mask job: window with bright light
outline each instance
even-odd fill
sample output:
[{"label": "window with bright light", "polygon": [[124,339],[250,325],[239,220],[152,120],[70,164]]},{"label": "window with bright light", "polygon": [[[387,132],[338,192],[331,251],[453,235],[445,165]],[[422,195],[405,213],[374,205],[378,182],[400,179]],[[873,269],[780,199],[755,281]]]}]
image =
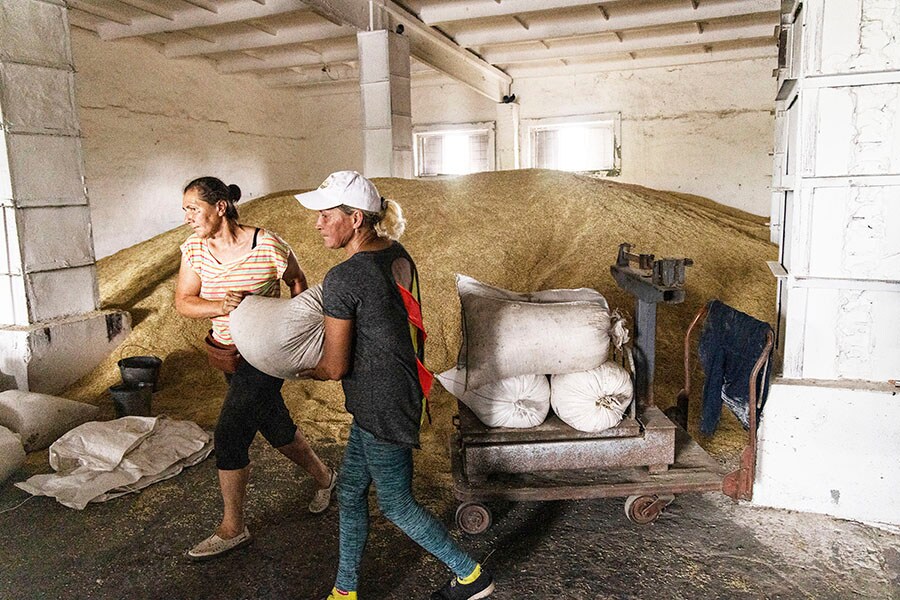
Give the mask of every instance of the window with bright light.
[{"label": "window with bright light", "polygon": [[525,129],[528,137],[527,142],[531,167],[569,171],[580,171],[599,172],[610,176],[620,174],[620,116],[614,114],[534,120],[527,122]]},{"label": "window with bright light", "polygon": [[493,123],[479,124],[432,126],[417,127],[414,131],[415,161],[415,176],[459,175],[494,170],[494,138]]}]

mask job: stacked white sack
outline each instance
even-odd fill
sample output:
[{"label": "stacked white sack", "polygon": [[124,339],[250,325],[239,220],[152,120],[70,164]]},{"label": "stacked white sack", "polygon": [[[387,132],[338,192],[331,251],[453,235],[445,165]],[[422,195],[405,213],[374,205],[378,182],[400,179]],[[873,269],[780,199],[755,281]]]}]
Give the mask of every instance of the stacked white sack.
[{"label": "stacked white sack", "polygon": [[274,377],[285,379],[296,379],[299,371],[314,367],[321,358],[324,341],[324,315],[321,285],[317,285],[292,298],[271,298],[259,296],[246,296],[229,317],[232,336],[237,347],[244,359],[257,369]]},{"label": "stacked white sack", "polygon": [[583,372],[555,375],[551,379],[551,404],[554,411],[562,421],[577,430],[595,433],[605,430],[618,424],[633,397],[633,387],[630,375],[624,368],[614,362],[605,362],[600,367]]},{"label": "stacked white sack", "polygon": [[597,291],[588,289],[566,290],[550,290],[533,293],[516,293],[483,284],[469,277],[457,274],[457,287],[462,307],[463,339],[457,366],[466,368],[467,376],[466,387],[476,389],[499,380],[522,375],[572,373],[597,367],[607,360],[611,331],[616,333],[615,344],[623,343],[627,334],[617,315],[611,315],[606,300]]},{"label": "stacked white sack", "polygon": [[527,428],[538,426],[546,419],[550,406],[550,386],[546,375],[525,375],[504,379],[475,389],[465,390],[466,375],[465,370],[453,368],[436,376],[445,389],[460,400],[471,409],[482,423],[490,427]]},{"label": "stacked white sack", "polygon": [[0,425],[0,484],[4,481],[23,464],[26,458],[26,454],[19,435]]},{"label": "stacked white sack", "polygon": [[55,396],[19,390],[0,391],[0,425],[4,426],[19,435],[26,452],[30,452],[48,447],[62,435],[73,428],[96,418],[99,409],[95,406]]}]

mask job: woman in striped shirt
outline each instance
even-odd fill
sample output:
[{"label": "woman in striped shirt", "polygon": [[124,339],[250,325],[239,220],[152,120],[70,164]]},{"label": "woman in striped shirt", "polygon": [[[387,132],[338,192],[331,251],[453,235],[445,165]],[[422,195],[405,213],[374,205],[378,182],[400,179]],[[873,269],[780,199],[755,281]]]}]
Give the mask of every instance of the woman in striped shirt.
[{"label": "woman in striped shirt", "polygon": [[[227,348],[233,345],[228,317],[247,294],[280,296],[280,281],[284,281],[293,297],[308,288],[305,277],[289,245],[272,232],[239,223],[236,204],[241,194],[240,188],[212,177],[202,177],[191,182],[184,188],[183,207],[186,222],[195,232],[181,245],[182,257],[175,295],[175,307],[180,314],[193,318],[210,318],[212,322],[211,338],[216,346]],[[337,478],[334,470],[324,465],[293,421],[281,395],[283,380],[268,376],[242,359],[233,374],[225,373],[229,388],[221,410],[215,432],[216,461],[225,514],[214,534],[191,549],[187,556],[196,560],[212,558],[249,543],[252,538],[244,521],[243,505],[249,474],[249,447],[258,430],[275,448],[307,471],[316,481],[318,489],[309,506],[310,512],[319,513],[327,508]]]}]

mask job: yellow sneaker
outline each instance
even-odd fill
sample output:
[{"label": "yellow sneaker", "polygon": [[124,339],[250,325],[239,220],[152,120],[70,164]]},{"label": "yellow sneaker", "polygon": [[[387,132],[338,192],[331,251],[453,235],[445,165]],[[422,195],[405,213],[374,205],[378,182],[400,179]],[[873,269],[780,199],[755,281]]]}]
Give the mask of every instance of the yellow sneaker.
[{"label": "yellow sneaker", "polygon": [[331,592],[325,600],[357,600],[357,591],[352,591],[346,592],[338,590],[337,588],[333,588]]}]

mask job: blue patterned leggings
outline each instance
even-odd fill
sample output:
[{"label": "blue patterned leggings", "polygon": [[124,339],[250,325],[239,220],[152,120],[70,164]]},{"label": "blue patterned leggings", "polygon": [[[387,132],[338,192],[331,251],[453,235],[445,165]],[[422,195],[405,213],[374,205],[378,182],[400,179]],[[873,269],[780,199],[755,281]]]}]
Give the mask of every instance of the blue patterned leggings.
[{"label": "blue patterned leggings", "polygon": [[336,588],[347,591],[357,590],[358,570],[367,538],[369,517],[368,498],[369,487],[374,482],[381,513],[413,540],[444,563],[459,577],[467,577],[476,568],[476,562],[459,548],[440,521],[414,500],[411,489],[413,466],[412,449],[378,440],[353,422],[338,482],[340,524],[339,529],[340,554]]}]

